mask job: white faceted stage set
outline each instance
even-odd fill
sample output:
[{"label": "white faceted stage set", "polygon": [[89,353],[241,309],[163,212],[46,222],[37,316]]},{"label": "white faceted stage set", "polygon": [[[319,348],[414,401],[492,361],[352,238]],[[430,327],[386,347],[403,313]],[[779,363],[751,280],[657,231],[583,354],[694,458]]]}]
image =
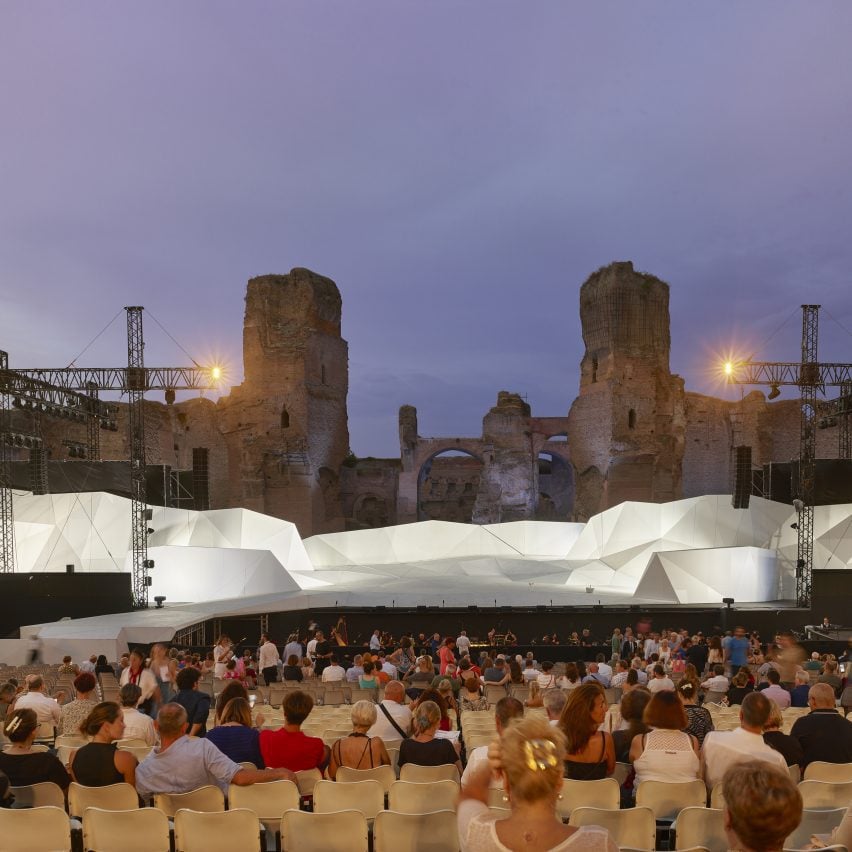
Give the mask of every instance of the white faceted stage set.
[{"label": "white faceted stage set", "polygon": [[[733,597],[738,604],[789,601],[795,598],[796,531],[790,528],[796,514],[789,506],[753,497],[748,510],[733,510],[729,495],[685,499],[665,504],[625,503],[597,515],[586,524],[526,521],[482,526],[431,521],[378,529],[315,536],[303,541],[292,523],[242,509],[200,512],[154,507],[148,555],[155,561],[149,598],[166,596],[165,608],[22,627],[21,636],[37,635],[52,646],[61,643],[69,650],[114,652],[130,643],[170,639],[176,631],[213,617],[326,607],[496,606],[654,604],[721,604],[722,597]],[[130,570],[130,504],[126,499],[100,492],[37,496],[16,494],[14,503],[18,572],[62,571],[71,562],[79,572]],[[852,505],[834,505],[815,509],[814,566],[818,568],[852,568]]]}]

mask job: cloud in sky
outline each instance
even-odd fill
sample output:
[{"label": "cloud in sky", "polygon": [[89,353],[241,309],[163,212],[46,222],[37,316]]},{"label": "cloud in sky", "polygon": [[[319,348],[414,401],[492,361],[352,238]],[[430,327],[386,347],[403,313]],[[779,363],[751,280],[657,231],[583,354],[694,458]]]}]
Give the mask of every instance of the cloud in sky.
[{"label": "cloud in sky", "polygon": [[[350,344],[350,433],[358,455],[395,455],[398,405],[417,405],[423,434],[478,434],[482,416],[502,388],[527,394],[535,414],[565,414],[576,391],[582,346],[578,315],[578,287],[596,267],[624,258],[671,283],[672,366],[693,390],[710,391],[707,362],[730,342],[763,359],[797,359],[801,302],[822,302],[821,356],[850,362],[852,315],[848,226],[852,212],[852,59],[846,45],[852,9],[842,4],[592,4],[489,2],[227,2],[192,0],[178,4],[8,3],[0,6],[0,113],[5,119],[0,161],[0,329],[13,366],[54,366],[68,363],[124,305],[143,304],[199,361],[218,351],[239,369],[245,280],[303,265],[336,279],[344,298],[343,332]],[[122,316],[79,363],[106,365],[124,360]],[[148,364],[185,363],[185,357],[151,320],[146,326]]]}]

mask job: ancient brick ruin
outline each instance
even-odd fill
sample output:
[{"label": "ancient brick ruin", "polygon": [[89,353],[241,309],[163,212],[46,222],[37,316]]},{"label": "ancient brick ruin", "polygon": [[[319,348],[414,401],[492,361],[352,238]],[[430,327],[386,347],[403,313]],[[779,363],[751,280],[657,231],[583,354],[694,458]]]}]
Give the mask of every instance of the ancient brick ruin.
[{"label": "ancient brick ruin", "polygon": [[[624,500],[663,501],[709,493],[730,493],[732,447],[743,443],[753,446],[753,465],[788,461],[798,455],[799,409],[796,401],[770,402],[757,390],[736,403],[685,391],[683,380],[670,372],[669,285],[635,269],[630,262],[618,262],[596,271],[580,288],[580,311],[585,352],[580,367],[579,395],[563,415],[534,417],[530,403],[515,393],[499,391],[495,406],[485,414],[479,436],[422,437],[418,433],[416,408],[404,404],[399,411],[400,458],[360,459],[349,451],[347,418],[348,348],[340,333],[342,300],[335,282],[303,268],[248,281],[244,330],[244,381],[216,402],[202,398],[170,405],[147,402],[148,461],[182,469],[191,468],[193,447],[209,448],[211,509],[241,506],[293,521],[304,535],[433,519],[480,523],[527,519],[580,520]],[[102,433],[102,459],[127,458],[126,408],[120,408],[118,433]],[[837,458],[837,428],[819,431],[818,457]],[[61,442],[69,426],[44,424],[53,458],[63,458]]]}]

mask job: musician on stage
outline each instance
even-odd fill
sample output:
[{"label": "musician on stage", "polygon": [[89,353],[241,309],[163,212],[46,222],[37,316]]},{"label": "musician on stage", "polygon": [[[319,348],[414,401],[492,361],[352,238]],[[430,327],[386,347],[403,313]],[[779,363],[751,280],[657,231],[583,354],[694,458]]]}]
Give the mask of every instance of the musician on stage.
[{"label": "musician on stage", "polygon": [[214,677],[219,678],[224,678],[226,671],[227,662],[234,656],[234,646],[229,637],[225,634],[221,634],[213,650],[214,668]]}]

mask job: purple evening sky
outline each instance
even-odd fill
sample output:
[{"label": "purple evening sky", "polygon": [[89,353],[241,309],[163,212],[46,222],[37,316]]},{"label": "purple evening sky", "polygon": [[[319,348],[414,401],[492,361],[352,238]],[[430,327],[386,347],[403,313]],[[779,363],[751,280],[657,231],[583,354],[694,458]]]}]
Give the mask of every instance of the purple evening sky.
[{"label": "purple evening sky", "polygon": [[[825,360],[852,361],[852,239],[852,51],[852,5],[845,2],[651,3],[403,0],[139,3],[0,1],[0,287],[0,344],[16,367],[68,365],[125,304],[145,305],[148,365],[183,364],[189,360],[154,323],[155,316],[199,362],[224,357],[239,381],[244,282],[254,275],[307,266],[336,280],[344,297],[344,335],[350,343],[350,442],[357,455],[396,455],[396,409],[406,402],[419,407],[421,435],[476,435],[500,388],[525,393],[537,415],[564,415],[577,391],[581,343],[577,289],[590,272],[614,259],[626,259],[671,283],[672,366],[693,390],[712,391],[707,366],[730,345],[761,360],[797,360],[803,301],[823,303],[820,355]],[[109,367],[126,361],[123,313],[77,363]]]}]

